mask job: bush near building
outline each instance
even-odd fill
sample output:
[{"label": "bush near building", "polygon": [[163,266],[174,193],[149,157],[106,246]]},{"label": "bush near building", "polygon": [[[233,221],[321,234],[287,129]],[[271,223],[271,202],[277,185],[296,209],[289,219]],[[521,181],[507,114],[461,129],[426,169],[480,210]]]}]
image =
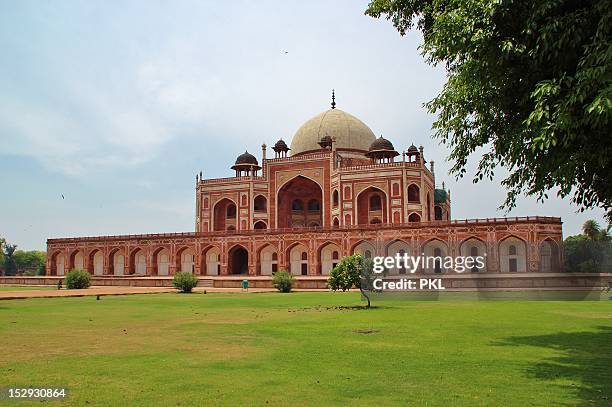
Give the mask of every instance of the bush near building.
[{"label": "bush near building", "polygon": [[196,276],[189,272],[179,272],[174,275],[173,282],[173,286],[181,292],[186,293],[190,293],[193,288],[197,286],[198,280]]},{"label": "bush near building", "polygon": [[90,281],[91,277],[89,273],[81,269],[72,269],[66,274],[65,279],[65,285],[67,289],[85,289],[90,287]]}]

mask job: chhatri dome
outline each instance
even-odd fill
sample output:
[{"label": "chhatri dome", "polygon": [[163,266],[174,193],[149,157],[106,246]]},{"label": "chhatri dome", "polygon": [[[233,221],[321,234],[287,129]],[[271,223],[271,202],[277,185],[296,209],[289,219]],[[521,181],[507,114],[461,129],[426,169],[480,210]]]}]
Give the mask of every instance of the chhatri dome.
[{"label": "chhatri dome", "polygon": [[335,95],[332,90],[332,98],[331,109],[321,113],[307,121],[298,129],[293,138],[291,144],[291,149],[292,155],[296,155],[310,151],[321,149],[320,143],[322,138],[328,136],[335,140],[335,145],[337,149],[359,150],[364,152],[368,151],[372,143],[376,138],[371,129],[363,122],[350,114],[335,108]]}]

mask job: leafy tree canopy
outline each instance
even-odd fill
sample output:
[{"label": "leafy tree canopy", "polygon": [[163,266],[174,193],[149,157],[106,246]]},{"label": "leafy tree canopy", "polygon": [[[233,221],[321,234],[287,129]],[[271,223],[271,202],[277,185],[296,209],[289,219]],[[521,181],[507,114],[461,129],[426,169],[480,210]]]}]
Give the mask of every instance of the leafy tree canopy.
[{"label": "leafy tree canopy", "polygon": [[430,64],[444,64],[449,74],[442,92],[426,105],[430,112],[438,116],[434,124],[434,136],[450,147],[453,173],[460,177],[465,175],[468,157],[478,149],[485,147],[473,182],[493,177],[495,168],[499,165],[509,170],[509,176],[502,182],[509,192],[503,206],[507,209],[514,207],[517,196],[525,193],[544,200],[549,189],[557,189],[559,197],[569,196],[582,210],[598,206],[607,211],[608,218],[612,219],[612,127],[612,0],[372,0],[365,13],[376,18],[383,16],[391,21],[402,35],[414,27],[423,33],[422,53]]},{"label": "leafy tree canopy", "polygon": [[344,257],[330,272],[327,282],[328,287],[334,291],[340,290],[346,291],[354,287],[359,288],[361,293],[367,299],[367,307],[370,308],[371,304],[370,296],[366,292],[374,291],[373,284],[374,276],[372,261],[364,258],[361,254],[356,253],[352,255]]}]

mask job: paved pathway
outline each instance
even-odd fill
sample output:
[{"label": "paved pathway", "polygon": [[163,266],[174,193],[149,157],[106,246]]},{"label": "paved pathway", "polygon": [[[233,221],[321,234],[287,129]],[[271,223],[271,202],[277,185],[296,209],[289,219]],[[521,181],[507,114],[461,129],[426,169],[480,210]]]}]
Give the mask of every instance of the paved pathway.
[{"label": "paved pathway", "polygon": [[[65,289],[59,290],[40,290],[18,291],[6,291],[0,292],[0,300],[13,299],[38,298],[71,297],[117,295],[144,294],[156,293],[177,292],[173,287],[139,287],[117,286],[93,286],[87,289],[69,290]],[[238,288],[212,288],[196,287],[193,292],[222,292],[232,293],[248,292]],[[249,293],[266,292],[272,292],[276,291],[275,289],[257,288],[252,288],[248,290]]]}]

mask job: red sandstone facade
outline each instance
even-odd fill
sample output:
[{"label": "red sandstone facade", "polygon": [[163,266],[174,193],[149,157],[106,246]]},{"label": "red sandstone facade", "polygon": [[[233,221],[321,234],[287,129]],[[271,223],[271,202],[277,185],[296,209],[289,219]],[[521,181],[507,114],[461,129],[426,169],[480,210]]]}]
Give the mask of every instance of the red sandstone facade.
[{"label": "red sandstone facade", "polygon": [[[437,187],[433,163],[425,160],[423,148],[411,146],[400,155],[387,139],[375,137],[369,128],[356,118],[335,108],[334,102],[332,108],[306,122],[295,135],[290,148],[280,139],[274,146],[275,158],[266,158],[267,146],[262,146],[261,166],[256,158],[246,152],[238,157],[234,166],[236,177],[203,180],[201,173],[196,178],[196,207],[195,232],[188,233],[48,239],[47,275],[61,275],[73,268],[82,268],[97,276],[167,276],[179,271],[188,271],[200,275],[271,275],[275,270],[286,269],[296,275],[314,276],[327,274],[342,257],[358,251],[367,256],[398,254],[453,256],[486,255],[486,267],[478,273],[558,272],[562,263],[560,245],[562,234],[560,218],[536,217],[459,220],[451,220],[450,191]],[[454,272],[437,268],[419,270],[419,274]]]}]

